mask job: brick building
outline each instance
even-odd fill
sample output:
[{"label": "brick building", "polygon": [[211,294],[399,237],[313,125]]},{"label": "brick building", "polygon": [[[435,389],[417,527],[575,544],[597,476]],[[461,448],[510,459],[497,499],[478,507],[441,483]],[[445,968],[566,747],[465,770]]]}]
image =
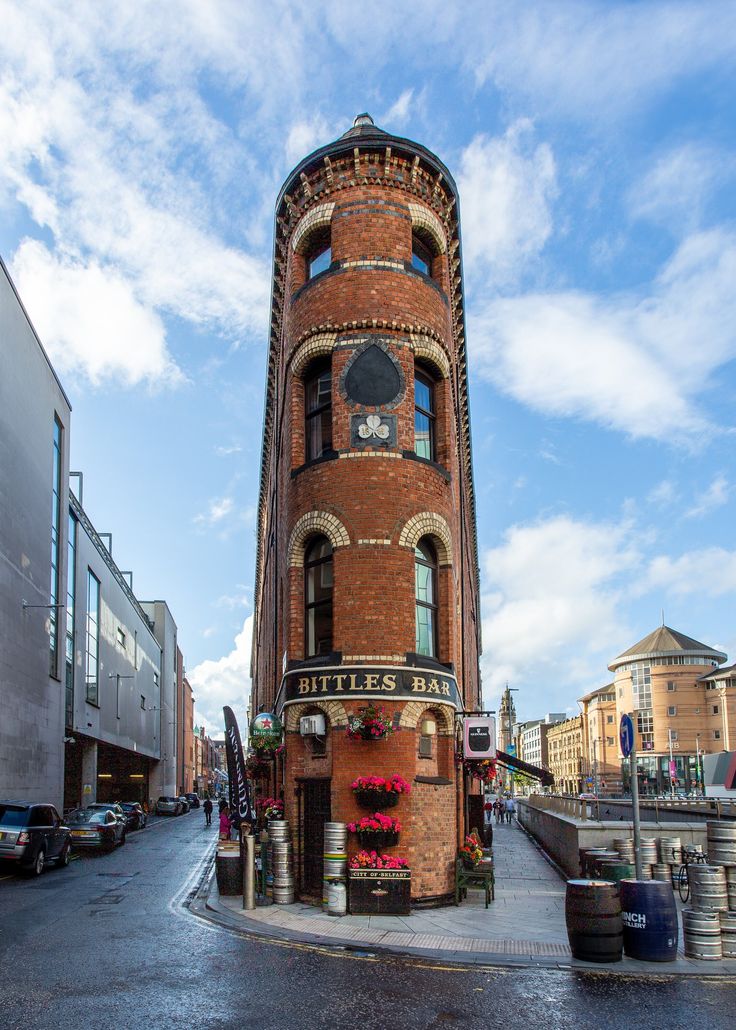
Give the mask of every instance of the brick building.
[{"label": "brick building", "polygon": [[[480,709],[480,620],[457,193],[452,177],[442,163],[422,146],[384,133],[364,114],[343,137],[305,158],[289,176],[277,200],[270,346],[268,360],[258,532],[253,659],[252,713],[275,710],[284,723],[286,751],[276,773],[297,848],[298,885],[306,896],[320,892],[323,821],[350,821],[363,815],[349,786],[356,776],[401,774],[413,787],[392,812],[404,826],[395,852],[410,860],[414,899],[437,900],[450,894],[456,845],[465,828],[465,786],[454,762],[456,712]],[[382,705],[395,729],[382,740],[351,740],[346,733],[349,719],[370,702]],[[314,713],[325,716],[326,736],[301,736],[300,717]]]}]

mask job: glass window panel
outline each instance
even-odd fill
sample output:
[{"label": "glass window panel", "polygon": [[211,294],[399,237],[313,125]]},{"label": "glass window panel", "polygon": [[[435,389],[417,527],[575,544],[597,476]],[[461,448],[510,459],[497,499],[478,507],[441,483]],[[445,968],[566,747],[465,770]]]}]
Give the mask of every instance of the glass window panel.
[{"label": "glass window panel", "polygon": [[433,593],[433,576],[432,569],[424,565],[417,563],[415,567],[416,577],[416,599],[422,602],[431,604],[434,600]]},{"label": "glass window panel", "polygon": [[415,406],[419,407],[429,412],[433,411],[432,404],[432,392],[429,383],[418,376],[415,379]]},{"label": "glass window panel", "polygon": [[432,609],[427,608],[417,605],[416,610],[416,653],[432,657],[434,657],[434,636],[433,613]]},{"label": "glass window panel", "polygon": [[412,266],[425,274],[430,274],[430,270],[428,262],[414,249],[412,253]]},{"label": "glass window panel", "polygon": [[322,272],[327,270],[331,263],[331,247],[329,246],[309,259],[309,277],[310,279]]},{"label": "glass window panel", "polygon": [[415,411],[415,453],[419,456],[431,460],[432,456],[431,439],[431,429],[429,417],[418,411]]},{"label": "glass window panel", "polygon": [[332,649],[332,602],[327,603],[308,609],[307,620],[307,645],[308,657],[316,655],[329,653]]}]

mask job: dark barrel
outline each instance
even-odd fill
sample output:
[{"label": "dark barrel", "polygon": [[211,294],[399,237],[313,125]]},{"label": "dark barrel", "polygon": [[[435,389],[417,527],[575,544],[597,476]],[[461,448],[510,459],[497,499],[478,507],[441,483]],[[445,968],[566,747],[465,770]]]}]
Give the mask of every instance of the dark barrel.
[{"label": "dark barrel", "polygon": [[602,879],[616,882],[626,878],[630,878],[635,876],[635,866],[620,860],[603,860],[598,863],[598,868]]},{"label": "dark barrel", "polygon": [[621,961],[623,941],[621,911],[617,884],[607,881],[580,879],[567,880],[565,911],[568,937],[573,956],[584,961],[600,963]]},{"label": "dark barrel", "polygon": [[678,916],[671,885],[665,881],[651,880],[623,879],[619,884],[623,926],[623,946],[626,955],[639,960],[659,962],[676,960],[678,941]]}]

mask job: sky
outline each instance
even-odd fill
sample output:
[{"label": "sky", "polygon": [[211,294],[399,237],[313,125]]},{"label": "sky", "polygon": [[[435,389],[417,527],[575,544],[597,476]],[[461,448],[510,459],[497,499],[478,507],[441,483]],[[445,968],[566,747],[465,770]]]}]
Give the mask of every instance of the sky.
[{"label": "sky", "polygon": [[374,0],[369,10],[345,0],[302,2],[49,2],[0,0],[0,251],[72,403],[71,466],[84,472],[84,506],[98,530],[113,535],[113,555],[141,598],[168,600],[196,699],[195,720],[217,735],[226,703],[244,718],[249,682],[257,503],[275,198],[290,169],[308,152],[340,136],[364,110],[386,131],[424,143],[451,169],[460,191],[475,480],[483,618],[483,696],[492,709],[508,681],[522,720],[553,711],[577,712],[576,698],[610,681],[608,662],[663,622],[736,658],[736,468],[736,218],[736,5],[732,2],[473,2]]}]

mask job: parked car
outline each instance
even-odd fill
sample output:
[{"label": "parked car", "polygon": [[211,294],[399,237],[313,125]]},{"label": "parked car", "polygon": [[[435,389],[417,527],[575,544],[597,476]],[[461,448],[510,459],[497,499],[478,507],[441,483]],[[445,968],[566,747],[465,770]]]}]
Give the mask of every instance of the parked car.
[{"label": "parked car", "polygon": [[9,860],[19,868],[37,876],[42,873],[47,863],[54,861],[58,866],[67,866],[70,860],[71,838],[70,828],[59,816],[54,806],[20,801],[0,801],[0,859]]},{"label": "parked car", "polygon": [[139,802],[121,802],[121,806],[124,812],[128,830],[135,830],[143,829],[145,827],[147,820],[146,814]]},{"label": "parked car", "polygon": [[190,810],[190,805],[188,800],[185,795],[180,795],[177,800],[181,803],[182,809],[182,814],[187,814]]},{"label": "parked car", "polygon": [[86,806],[85,807],[91,810],[106,811],[113,811],[117,818],[125,823],[126,819],[125,813],[120,803],[116,802],[93,802]]},{"label": "parked car", "polygon": [[178,798],[171,796],[160,796],[156,803],[156,814],[161,815],[171,815],[175,816],[182,814],[182,807]]},{"label": "parked car", "polygon": [[200,801],[199,796],[195,793],[187,793],[185,796],[189,802],[190,808],[200,808]]},{"label": "parked car", "polygon": [[112,808],[92,806],[85,809],[76,809],[67,817],[71,833],[72,846],[76,849],[81,848],[98,848],[106,850],[113,850],[118,843],[122,846],[125,842],[127,829],[125,821],[119,818]]},{"label": "parked car", "polygon": [[584,792],[579,794],[579,800],[593,801],[597,800],[597,795],[593,793],[588,792]]}]

